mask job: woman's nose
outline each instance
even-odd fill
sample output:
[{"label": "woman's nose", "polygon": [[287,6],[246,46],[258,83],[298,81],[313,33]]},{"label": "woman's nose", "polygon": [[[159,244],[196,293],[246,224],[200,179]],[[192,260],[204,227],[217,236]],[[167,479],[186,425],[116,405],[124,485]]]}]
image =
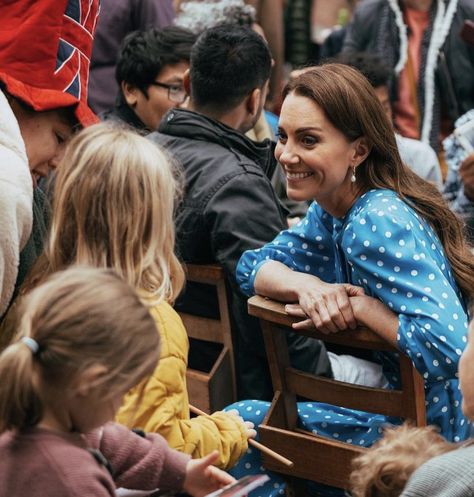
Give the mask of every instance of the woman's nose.
[{"label": "woman's nose", "polygon": [[282,149],[280,154],[277,158],[281,164],[292,164],[296,163],[300,160],[299,159],[297,155],[294,151],[292,147],[287,144],[283,145],[282,144]]}]

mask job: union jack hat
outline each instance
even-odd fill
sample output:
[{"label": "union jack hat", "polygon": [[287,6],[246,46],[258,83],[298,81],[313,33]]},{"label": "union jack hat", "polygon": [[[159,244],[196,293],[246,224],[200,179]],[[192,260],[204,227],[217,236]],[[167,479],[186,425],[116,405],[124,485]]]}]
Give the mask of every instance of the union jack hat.
[{"label": "union jack hat", "polygon": [[0,2],[0,78],[9,93],[23,101],[37,111],[44,111],[62,107],[74,106],[74,112],[79,122],[85,127],[98,121],[97,117],[87,105],[87,92],[89,69],[94,34],[99,11],[99,0],[17,0]]}]

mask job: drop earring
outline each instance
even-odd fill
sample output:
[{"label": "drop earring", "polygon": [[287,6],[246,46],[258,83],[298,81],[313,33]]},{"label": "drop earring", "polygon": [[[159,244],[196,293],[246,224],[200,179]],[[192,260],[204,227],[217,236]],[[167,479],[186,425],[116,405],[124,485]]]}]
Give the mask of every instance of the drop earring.
[{"label": "drop earring", "polygon": [[355,166],[352,166],[352,171],[351,182],[354,183],[356,182],[356,175]]}]

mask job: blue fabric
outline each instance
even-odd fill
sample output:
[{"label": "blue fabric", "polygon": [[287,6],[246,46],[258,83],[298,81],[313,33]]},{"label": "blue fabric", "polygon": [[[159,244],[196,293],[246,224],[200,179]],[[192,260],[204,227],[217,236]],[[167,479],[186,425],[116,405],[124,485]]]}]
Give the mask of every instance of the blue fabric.
[{"label": "blue fabric", "polygon": [[[410,357],[425,380],[428,423],[439,426],[444,437],[451,441],[465,440],[469,434],[469,424],[460,409],[461,397],[457,375],[458,362],[466,343],[468,317],[465,306],[440,242],[431,227],[391,190],[372,190],[359,198],[343,220],[331,218],[316,202],[311,205],[305,218],[293,228],[280,233],[275,240],[262,248],[244,253],[237,268],[237,278],[242,290],[248,295],[254,294],[254,279],[259,267],[270,259],[280,261],[292,269],[313,274],[326,281],[346,282],[363,287],[367,295],[377,298],[399,315],[398,347]],[[334,424],[335,419],[351,424],[351,420],[337,416],[325,421],[325,406],[322,413],[310,408],[305,422],[308,429],[316,429],[319,433],[332,437],[340,429]],[[399,385],[398,371],[394,367],[393,355],[381,353],[379,357],[391,386],[395,388]],[[370,446],[377,437],[377,430],[371,430],[369,438],[363,438]],[[367,426],[376,421],[368,414],[362,424]],[[353,417],[354,411],[338,411],[339,415]],[[346,437],[356,440],[355,432],[351,435],[345,430]]]},{"label": "blue fabric", "polygon": [[[254,294],[254,280],[259,268],[269,260],[278,260],[293,270],[315,275],[328,282],[350,283],[363,287],[366,294],[377,298],[399,315],[398,347],[411,358],[416,368],[424,377],[428,423],[439,426],[442,434],[447,440],[456,442],[469,438],[470,424],[460,411],[461,395],[457,373],[458,361],[467,342],[468,318],[464,301],[455,281],[441,244],[433,229],[391,190],[373,190],[360,197],[343,220],[333,218],[316,203],[311,205],[305,218],[293,228],[282,232],[270,243],[259,249],[244,252],[237,267],[237,281],[246,295]],[[315,402],[298,403],[300,426],[314,433],[365,447],[371,446],[380,436],[385,425],[400,422],[400,420]],[[245,419],[259,425],[269,404],[259,403],[256,410],[252,400],[234,405]],[[400,380],[393,354],[378,353],[391,388],[398,388]],[[259,468],[259,454],[254,451],[241,460],[235,470],[234,476],[242,476],[241,470],[252,471]],[[271,497],[278,494],[271,489],[271,484],[280,482],[272,479],[268,487],[270,492],[250,494]]]}]

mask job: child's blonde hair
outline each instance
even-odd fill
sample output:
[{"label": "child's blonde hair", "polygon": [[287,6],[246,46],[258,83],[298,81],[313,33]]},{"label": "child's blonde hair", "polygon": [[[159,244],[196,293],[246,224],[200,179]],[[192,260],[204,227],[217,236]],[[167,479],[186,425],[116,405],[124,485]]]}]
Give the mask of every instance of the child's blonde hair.
[{"label": "child's blonde hair", "polygon": [[184,272],[174,252],[175,240],[173,213],[177,192],[177,181],[169,158],[163,151],[150,141],[130,130],[107,124],[99,124],[85,129],[72,139],[59,166],[55,189],[53,212],[49,241],[45,251],[45,259],[35,268],[39,278],[74,264],[112,268],[135,288],[151,296],[153,305],[163,300],[173,302],[181,290],[184,282]]},{"label": "child's blonde hair", "polygon": [[[18,322],[16,340],[4,350],[0,357],[0,433],[12,428],[20,429],[38,424],[41,420],[47,392],[56,392],[54,398],[59,399],[68,394],[75,379],[91,366],[101,364],[108,370],[96,384],[104,398],[124,392],[151,374],[159,360],[159,336],[153,319],[132,288],[111,270],[77,267],[56,273],[24,298],[18,310]],[[29,338],[37,342],[38,350],[33,349]]]},{"label": "child's blonde hair", "polygon": [[384,431],[384,436],[365,453],[353,460],[353,470],[350,477],[351,483],[351,493],[353,497],[398,497],[401,493],[413,472],[420,466],[429,459],[457,448],[457,444],[447,442],[432,426],[418,428],[405,424],[395,428],[389,428]]}]

